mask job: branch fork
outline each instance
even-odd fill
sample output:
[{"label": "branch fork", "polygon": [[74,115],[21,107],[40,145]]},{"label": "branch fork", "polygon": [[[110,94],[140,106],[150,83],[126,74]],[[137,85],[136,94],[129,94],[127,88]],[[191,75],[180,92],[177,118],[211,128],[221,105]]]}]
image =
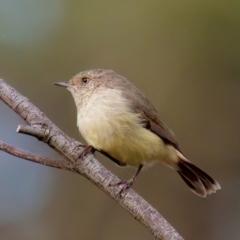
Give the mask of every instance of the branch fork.
[{"label": "branch fork", "polygon": [[129,188],[121,199],[118,195],[119,191],[119,186],[111,184],[121,181],[109,171],[89,152],[80,160],[79,153],[84,153],[84,145],[69,137],[58,128],[35,106],[25,97],[23,96],[10,86],[2,79],[0,79],[0,99],[4,102],[14,111],[26,121],[29,125],[28,126],[18,125],[17,132],[36,137],[47,144],[63,156],[65,160],[61,160],[61,161],[45,157],[23,150],[22,150],[0,141],[0,150],[4,151],[15,156],[31,161],[64,170],[70,170],[85,177],[104,191],[107,195],[111,197],[123,207],[138,221],[142,224],[154,235],[156,239],[163,240],[184,240],[179,234],[164,218],[160,213],[135,192]]}]

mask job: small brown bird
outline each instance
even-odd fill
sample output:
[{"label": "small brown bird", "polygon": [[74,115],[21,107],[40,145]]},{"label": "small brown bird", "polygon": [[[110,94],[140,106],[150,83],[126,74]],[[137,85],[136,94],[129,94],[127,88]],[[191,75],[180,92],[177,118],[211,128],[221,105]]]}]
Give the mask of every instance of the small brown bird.
[{"label": "small brown bird", "polygon": [[57,85],[65,87],[72,93],[77,109],[77,124],[81,134],[88,144],[97,150],[103,153],[120,166],[132,165],[138,168],[137,172],[132,179],[127,182],[122,181],[118,184],[124,184],[122,190],[125,190],[131,186],[139,173],[144,166],[149,166],[158,161],[163,163],[178,172],[181,177],[194,193],[204,198],[208,194],[214,193],[221,188],[218,182],[211,177],[188,160],[181,151],[173,133],[160,119],[156,110],[143,93],[139,90],[125,78],[117,74],[111,70],[95,69],[81,72],[68,81],[54,83]]}]

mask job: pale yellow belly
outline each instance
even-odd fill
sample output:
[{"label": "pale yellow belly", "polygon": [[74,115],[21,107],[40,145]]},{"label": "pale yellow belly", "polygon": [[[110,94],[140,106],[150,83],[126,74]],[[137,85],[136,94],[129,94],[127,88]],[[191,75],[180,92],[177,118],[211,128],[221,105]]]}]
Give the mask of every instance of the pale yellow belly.
[{"label": "pale yellow belly", "polygon": [[143,128],[138,127],[140,129],[136,129],[130,133],[126,133],[124,138],[117,138],[113,137],[109,143],[106,141],[103,147],[109,154],[120,161],[129,165],[135,166],[139,166],[140,164],[147,165],[151,165],[152,162],[159,159],[161,152],[165,152],[165,146],[161,139],[157,136],[148,130]]},{"label": "pale yellow belly", "polygon": [[81,134],[88,144],[99,150],[103,150],[120,162],[135,166],[142,164],[146,165],[150,164],[155,160],[165,159],[167,149],[161,138],[141,125],[141,114],[132,112],[128,100],[123,98],[120,91],[111,89],[109,90],[105,90],[100,94],[91,95],[91,98],[78,109],[78,126]]},{"label": "pale yellow belly", "polygon": [[155,134],[141,126],[138,122],[137,115],[129,115],[124,117],[120,115],[119,119],[113,119],[109,116],[100,120],[99,118],[90,118],[83,120],[82,118],[80,125],[85,127],[80,127],[80,131],[83,137],[84,137],[88,144],[94,147],[99,150],[103,150],[116,159],[121,162],[130,165],[134,166],[138,166],[141,164],[146,165],[150,165],[154,160],[158,160],[161,158],[163,158],[166,153],[166,149],[165,145],[161,139]]}]

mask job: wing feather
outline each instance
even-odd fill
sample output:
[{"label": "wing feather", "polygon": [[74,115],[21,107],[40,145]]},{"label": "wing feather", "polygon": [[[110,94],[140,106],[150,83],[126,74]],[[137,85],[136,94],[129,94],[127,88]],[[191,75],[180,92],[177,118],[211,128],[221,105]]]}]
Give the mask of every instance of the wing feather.
[{"label": "wing feather", "polygon": [[133,112],[141,114],[142,122],[143,126],[162,138],[164,142],[173,146],[181,152],[179,148],[178,144],[172,131],[161,121],[157,112],[155,108],[143,93],[130,82],[125,78],[115,73],[111,74],[115,74],[114,85],[112,85],[110,80],[107,84],[106,82],[107,87],[121,90],[122,96],[129,102],[129,106]]}]

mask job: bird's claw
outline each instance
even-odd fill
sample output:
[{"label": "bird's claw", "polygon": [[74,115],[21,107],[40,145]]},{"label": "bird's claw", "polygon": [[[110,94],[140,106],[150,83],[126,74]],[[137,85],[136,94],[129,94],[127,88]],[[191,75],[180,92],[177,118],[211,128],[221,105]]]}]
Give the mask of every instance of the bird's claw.
[{"label": "bird's claw", "polygon": [[86,146],[84,150],[79,154],[78,159],[83,159],[86,155],[90,153],[93,154],[95,152],[95,148],[93,146],[89,145],[87,146]]},{"label": "bird's claw", "polygon": [[127,181],[122,180],[114,184],[111,184],[109,185],[113,187],[123,185],[121,189],[118,193],[117,195],[121,197],[125,196],[123,194],[133,185],[134,179],[131,179]]}]

